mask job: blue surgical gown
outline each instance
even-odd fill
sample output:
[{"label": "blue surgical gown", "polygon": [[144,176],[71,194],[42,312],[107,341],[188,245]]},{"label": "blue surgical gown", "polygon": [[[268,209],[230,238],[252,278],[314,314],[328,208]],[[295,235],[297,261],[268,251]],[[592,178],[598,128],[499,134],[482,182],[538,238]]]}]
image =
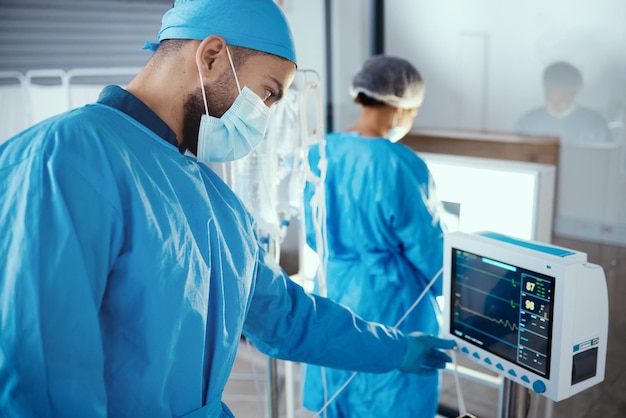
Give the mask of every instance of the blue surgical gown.
[{"label": "blue surgical gown", "polygon": [[[325,184],[328,258],[326,274],[327,296],[349,308],[366,319],[396,325],[442,267],[443,249],[443,234],[439,219],[441,205],[435,194],[434,182],[425,163],[409,147],[380,138],[364,138],[355,133],[332,133],[327,135],[325,148],[328,165]],[[438,402],[439,375],[421,376],[393,371],[385,374],[359,373],[328,409],[327,417],[431,417],[435,415]],[[319,367],[307,366],[303,388],[304,406],[318,412],[324,403],[324,389],[329,399],[352,374],[343,370],[325,369],[326,387]],[[438,318],[435,306],[436,298],[442,291],[442,281],[440,277],[421,302],[399,326],[401,330],[438,334]],[[308,183],[305,191],[307,234],[307,241],[315,249],[317,245],[313,226],[311,201],[316,190],[314,183]],[[319,175],[317,168],[320,157],[319,146],[309,152],[309,162],[314,173]]]},{"label": "blue surgical gown", "polygon": [[[224,417],[233,416],[220,399],[234,362],[241,335],[246,335],[261,351],[279,358],[378,372],[398,368],[406,349],[406,338],[398,331],[363,321],[331,301],[310,295],[294,284],[256,242],[254,221],[230,189],[207,167],[182,153],[147,126],[163,121],[119,87],[109,86],[104,93],[138,102],[130,108],[144,107],[139,119],[103,101],[52,117],[0,145],[0,339],[0,414],[4,417]],[[356,347],[362,348],[360,357],[352,355]]]}]

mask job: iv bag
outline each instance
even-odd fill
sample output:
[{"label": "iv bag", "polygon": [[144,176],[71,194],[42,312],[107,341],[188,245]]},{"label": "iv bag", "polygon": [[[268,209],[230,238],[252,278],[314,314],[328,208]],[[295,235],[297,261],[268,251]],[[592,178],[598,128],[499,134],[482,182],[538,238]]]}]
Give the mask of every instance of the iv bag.
[{"label": "iv bag", "polygon": [[269,131],[256,149],[245,157],[230,163],[230,180],[229,185],[241,200],[257,222],[259,237],[269,236],[275,238],[280,235],[280,228],[276,206],[276,176],[277,168],[275,147]]},{"label": "iv bag", "polygon": [[268,133],[275,145],[277,167],[276,178],[276,208],[283,218],[288,219],[298,214],[301,204],[303,187],[298,180],[298,169],[302,163],[300,133],[300,95],[296,81],[286,92],[283,98],[275,107],[268,131]]}]

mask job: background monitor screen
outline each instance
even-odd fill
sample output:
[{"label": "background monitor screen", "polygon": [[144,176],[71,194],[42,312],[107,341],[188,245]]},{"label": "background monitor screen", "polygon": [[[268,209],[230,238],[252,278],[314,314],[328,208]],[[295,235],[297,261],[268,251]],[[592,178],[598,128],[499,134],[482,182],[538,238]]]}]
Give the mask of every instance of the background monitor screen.
[{"label": "background monitor screen", "polygon": [[550,359],[554,294],[554,278],[549,276],[452,247],[451,279],[451,292],[450,299],[453,304],[450,326],[450,333],[509,361],[546,378],[550,376]]}]

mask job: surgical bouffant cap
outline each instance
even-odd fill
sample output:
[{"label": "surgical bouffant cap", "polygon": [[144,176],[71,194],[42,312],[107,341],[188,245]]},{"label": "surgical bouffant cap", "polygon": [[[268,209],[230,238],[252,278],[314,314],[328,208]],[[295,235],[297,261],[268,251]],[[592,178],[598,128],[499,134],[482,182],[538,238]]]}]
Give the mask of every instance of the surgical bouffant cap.
[{"label": "surgical bouffant cap", "polygon": [[260,51],[282,57],[296,63],[295,49],[292,35],[285,16],[273,0],[176,0],[173,8],[166,12],[162,19],[162,27],[158,36],[158,42],[168,39],[184,39],[203,40],[210,35],[221,35],[228,44]]},{"label": "surgical bouffant cap", "polygon": [[360,71],[354,76],[350,90],[350,95],[355,98],[361,93],[373,99],[395,107],[410,109],[421,106],[424,95],[424,85],[420,74],[414,66],[404,59],[381,55],[369,58],[365,61]]}]

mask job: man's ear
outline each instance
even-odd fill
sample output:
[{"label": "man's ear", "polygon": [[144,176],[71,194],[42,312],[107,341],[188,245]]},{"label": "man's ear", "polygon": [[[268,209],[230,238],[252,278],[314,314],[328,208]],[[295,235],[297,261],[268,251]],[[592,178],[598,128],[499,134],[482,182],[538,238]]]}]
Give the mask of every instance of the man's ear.
[{"label": "man's ear", "polygon": [[199,45],[196,52],[196,63],[202,77],[210,78],[218,75],[222,73],[228,63],[226,52],[226,41],[222,36],[215,35],[205,38]]}]

